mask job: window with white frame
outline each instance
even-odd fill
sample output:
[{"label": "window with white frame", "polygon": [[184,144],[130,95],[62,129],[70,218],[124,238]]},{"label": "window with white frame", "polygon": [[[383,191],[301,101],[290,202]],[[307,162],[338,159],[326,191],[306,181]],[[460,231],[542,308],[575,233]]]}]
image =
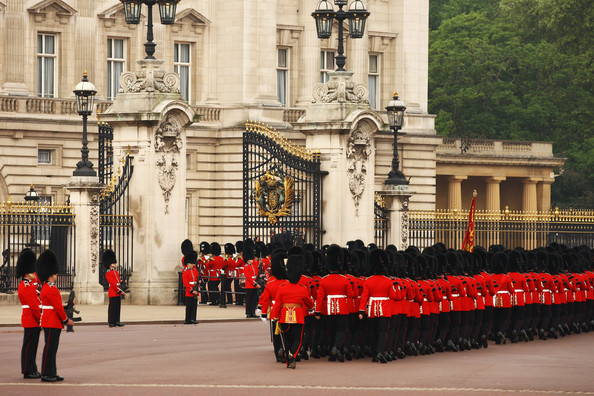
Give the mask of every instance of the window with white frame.
[{"label": "window with white frame", "polygon": [[320,70],[321,82],[323,83],[327,82],[329,78],[327,73],[335,70],[335,51],[321,51],[321,63]]},{"label": "window with white frame", "polygon": [[174,43],[174,72],[178,73],[180,77],[180,90],[183,97],[186,101],[190,101],[190,82],[191,60],[191,44],[187,43]]},{"label": "window with white frame", "polygon": [[56,46],[57,42],[57,37],[53,34],[37,34],[37,96],[51,98],[55,97],[57,56],[57,50]]},{"label": "window with white frame", "polygon": [[283,106],[287,106],[288,92],[289,62],[288,55],[289,57],[288,48],[279,48],[277,51],[277,95],[280,102]]},{"label": "window with white frame", "polygon": [[369,102],[372,109],[378,109],[379,102],[378,99],[380,96],[380,74],[379,55],[375,54],[370,54],[369,57],[368,80],[369,96]]},{"label": "window with white frame", "polygon": [[113,100],[118,93],[120,82],[119,82],[121,73],[125,71],[126,63],[125,55],[126,53],[126,39],[108,38],[107,65],[107,99]]},{"label": "window with white frame", "polygon": [[46,149],[38,149],[38,164],[52,164],[52,150]]}]

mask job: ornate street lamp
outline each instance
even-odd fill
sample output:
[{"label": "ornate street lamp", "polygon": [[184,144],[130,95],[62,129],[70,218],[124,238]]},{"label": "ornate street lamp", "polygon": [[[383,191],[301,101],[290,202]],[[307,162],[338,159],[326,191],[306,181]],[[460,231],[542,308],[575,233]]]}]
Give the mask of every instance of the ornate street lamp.
[{"label": "ornate street lamp", "polygon": [[[41,246],[36,239],[37,228],[36,224],[38,220],[38,217],[34,215],[36,209],[29,209],[30,213],[32,213],[32,219],[34,223],[31,227],[31,230],[29,242],[25,243],[25,246],[32,249]],[[41,198],[34,188],[34,184],[30,184],[30,188],[27,192],[24,197],[25,201],[35,205]]]},{"label": "ornate street lamp", "polygon": [[81,153],[82,159],[77,164],[77,168],[73,173],[74,176],[96,176],[96,172],[93,168],[93,163],[88,158],[89,151],[87,145],[88,145],[87,132],[87,117],[92,114],[93,110],[95,96],[97,92],[94,85],[88,81],[87,72],[85,71],[81,82],[75,87],[74,93],[76,96],[77,102],[77,111],[83,118],[83,136]]},{"label": "ornate street lamp", "polygon": [[394,147],[392,164],[392,168],[384,184],[389,185],[407,185],[409,184],[403,173],[399,168],[399,161],[397,137],[398,131],[402,128],[404,115],[406,108],[403,102],[399,98],[397,92],[394,92],[393,99],[388,104],[386,108],[390,129],[392,130],[394,137]]},{"label": "ornate street lamp", "polygon": [[365,8],[365,6],[361,0],[356,0],[351,3],[348,11],[343,11],[343,6],[347,5],[348,0],[334,0],[335,5],[339,7],[339,11],[334,11],[332,4],[327,0],[321,0],[318,4],[316,11],[312,13],[312,17],[316,20],[316,28],[319,39],[326,39],[331,36],[332,30],[333,20],[337,19],[339,28],[338,35],[338,54],[336,57],[337,71],[345,71],[344,67],[346,58],[344,55],[344,44],[343,21],[348,19],[351,39],[362,38],[364,33],[366,19],[370,14]]},{"label": "ornate street lamp", "polygon": [[153,5],[158,4],[159,8],[161,23],[166,25],[175,23],[176,7],[180,0],[120,0],[124,6],[126,24],[140,24],[141,6],[145,3],[148,7],[147,37],[147,41],[144,45],[146,55],[145,59],[155,59],[153,55],[154,55],[156,45],[153,41],[154,37],[153,32],[152,9]]}]

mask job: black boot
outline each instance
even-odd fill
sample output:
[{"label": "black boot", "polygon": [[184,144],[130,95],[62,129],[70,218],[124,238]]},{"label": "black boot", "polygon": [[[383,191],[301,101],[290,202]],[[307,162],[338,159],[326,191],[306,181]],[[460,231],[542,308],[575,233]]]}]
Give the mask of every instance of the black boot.
[{"label": "black boot", "polygon": [[406,354],[401,348],[397,348],[396,355],[399,359],[403,359],[406,358],[407,355]]},{"label": "black boot", "polygon": [[542,329],[539,329],[538,333],[539,339],[544,340],[546,340],[547,339],[545,330],[541,328]]},{"label": "black boot", "polygon": [[529,338],[525,330],[521,330],[519,334],[520,338],[525,342],[528,342],[529,340]]},{"label": "black boot", "polygon": [[553,339],[558,339],[557,330],[553,327],[552,326],[549,330],[548,337],[555,338]]},{"label": "black boot", "polygon": [[451,339],[447,341],[446,346],[446,350],[453,351],[451,352],[456,352],[458,351],[458,347],[454,344],[452,340]]},{"label": "black boot", "polygon": [[480,339],[479,341],[483,348],[488,348],[488,340],[486,335],[481,335]]}]

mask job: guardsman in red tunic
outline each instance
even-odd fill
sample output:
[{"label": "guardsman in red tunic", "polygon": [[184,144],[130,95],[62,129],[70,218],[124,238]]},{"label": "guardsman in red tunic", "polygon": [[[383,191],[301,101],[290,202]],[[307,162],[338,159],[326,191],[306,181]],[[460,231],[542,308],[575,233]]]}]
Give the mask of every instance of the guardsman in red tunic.
[{"label": "guardsman in red tunic", "polygon": [[301,277],[304,267],[304,260],[303,256],[295,255],[290,255],[287,261],[287,275],[289,283],[286,283],[280,286],[277,292],[274,306],[271,312],[271,318],[278,322],[278,331],[284,346],[287,367],[293,369],[297,366],[295,357],[298,355],[302,342],[304,319],[306,311],[313,308],[313,301],[310,296],[310,290],[306,287],[298,283]]},{"label": "guardsman in red tunic", "polygon": [[[260,318],[264,321],[271,317],[269,316],[273,306],[274,306],[276,295],[280,286],[288,282],[284,263],[284,262],[288,255],[283,251],[273,253],[271,260],[271,274],[259,299],[259,306],[262,313]],[[274,320],[270,320],[271,330],[271,336],[276,360],[279,362],[285,363],[285,352],[282,346],[282,342],[279,334],[275,334],[276,323]]]},{"label": "guardsman in red tunic", "polygon": [[516,343],[521,339],[527,342],[529,340],[526,332],[522,330],[523,323],[525,316],[525,294],[529,291],[525,276],[521,273],[522,269],[521,267],[523,260],[520,252],[516,250],[511,250],[508,255],[508,266],[507,271],[512,283],[514,287],[511,297],[512,304],[511,315],[511,322],[508,335],[512,343]]},{"label": "guardsman in red tunic", "polygon": [[[462,330],[462,313],[464,312],[463,299],[466,295],[466,288],[461,278],[457,276],[460,272],[461,266],[459,262],[459,258],[457,253],[453,251],[448,251],[446,254],[446,259],[448,263],[446,275],[445,279],[451,286],[450,313],[450,329],[448,335],[448,339],[446,343],[451,350],[465,350],[465,345],[461,338]],[[455,345],[456,349],[450,347],[451,344]]]},{"label": "guardsman in red tunic", "polygon": [[320,320],[323,313],[326,319],[328,334],[328,345],[331,346],[329,361],[337,361],[344,362],[343,345],[346,336],[348,317],[348,299],[354,297],[354,293],[353,286],[347,278],[340,272],[344,263],[344,258],[342,248],[337,245],[331,245],[327,250],[328,267],[330,274],[322,278],[319,284],[318,289],[316,303],[316,319]]},{"label": "guardsman in red tunic", "polygon": [[186,307],[184,324],[196,324],[200,323],[196,319],[199,278],[199,274],[196,268],[197,260],[197,252],[190,250],[186,255],[184,259],[186,266],[182,274],[182,280],[184,287],[185,305]]},{"label": "guardsman in red tunic", "polygon": [[65,379],[57,374],[56,358],[61,331],[64,325],[72,326],[74,324],[73,320],[67,317],[59,290],[55,285],[58,276],[59,268],[58,261],[53,251],[47,250],[40,255],[37,262],[37,273],[40,280],[43,284],[40,296],[42,305],[41,326],[44,331],[45,343],[42,356],[42,361],[41,380],[45,382],[55,382],[64,380]]},{"label": "guardsman in red tunic", "polygon": [[261,287],[256,281],[258,274],[258,267],[255,262],[255,255],[251,246],[244,246],[243,258],[246,263],[243,270],[243,274],[245,278],[246,302],[246,318],[258,318],[255,312],[258,304],[258,291]]},{"label": "guardsman in red tunic", "polygon": [[182,257],[181,262],[184,269],[185,267],[185,256],[190,252],[194,250],[192,242],[188,239],[186,239],[182,242],[181,247]]},{"label": "guardsman in red tunic", "polygon": [[119,273],[116,269],[117,265],[117,260],[114,252],[108,249],[103,253],[102,260],[103,265],[107,270],[105,276],[109,285],[108,294],[109,299],[108,314],[108,321],[109,327],[122,327],[125,325],[120,322],[121,303],[121,299],[125,294],[121,287],[121,281]]},{"label": "guardsman in red tunic", "polygon": [[491,285],[494,292],[494,323],[493,330],[495,334],[496,344],[506,343],[505,335],[510,323],[512,302],[511,301],[511,296],[514,291],[514,288],[510,278],[505,272],[508,262],[508,257],[506,253],[499,251],[493,255],[491,267],[492,271],[491,280]]},{"label": "guardsman in red tunic", "polygon": [[200,244],[200,253],[199,261],[197,264],[197,269],[199,273],[200,277],[200,282],[199,286],[200,294],[200,304],[207,304],[209,301],[209,296],[207,288],[207,284],[209,279],[208,274],[209,266],[210,268],[212,261],[211,250],[211,246],[208,242],[204,241]]},{"label": "guardsman in red tunic", "polygon": [[208,281],[207,285],[208,289],[210,305],[219,305],[220,299],[219,301],[220,293],[219,289],[220,279],[220,274],[221,270],[225,267],[225,261],[221,255],[222,252],[219,243],[214,242],[210,244],[211,248],[211,252],[212,258],[206,266],[207,271]]},{"label": "guardsman in red tunic", "polygon": [[235,278],[233,284],[235,296],[235,305],[243,305],[245,300],[245,279],[243,271],[245,264],[243,257],[243,246],[244,244],[241,240],[236,242],[235,246],[236,254]]},{"label": "guardsman in red tunic", "polygon": [[388,363],[384,354],[386,350],[386,343],[389,320],[391,316],[392,300],[398,300],[402,299],[402,294],[395,284],[395,282],[387,276],[387,268],[389,265],[389,256],[383,249],[375,249],[370,253],[369,262],[371,271],[373,275],[365,280],[359,308],[359,317],[362,321],[366,315],[369,326],[368,328],[373,354],[372,362]]},{"label": "guardsman in red tunic", "polygon": [[237,276],[237,266],[236,253],[235,246],[231,243],[226,243],[224,246],[225,253],[225,257],[224,280],[223,285],[221,285],[221,290],[223,291],[226,298],[226,304],[233,304],[233,294],[231,288],[232,283]]},{"label": "guardsman in red tunic", "polygon": [[22,278],[18,288],[18,296],[22,306],[21,324],[24,329],[24,335],[21,353],[21,371],[25,379],[38,379],[42,376],[38,371],[36,363],[36,358],[40,333],[41,307],[41,302],[39,298],[37,278],[35,271],[36,255],[31,249],[24,249],[20,254],[17,262],[16,271],[17,277]]}]

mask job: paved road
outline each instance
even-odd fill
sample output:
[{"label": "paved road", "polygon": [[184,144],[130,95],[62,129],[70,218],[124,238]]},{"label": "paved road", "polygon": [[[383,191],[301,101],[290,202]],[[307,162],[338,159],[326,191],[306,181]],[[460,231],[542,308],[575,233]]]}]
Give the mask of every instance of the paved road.
[{"label": "paved road", "polygon": [[85,326],[77,328],[75,333],[63,333],[58,354],[58,372],[66,378],[65,382],[54,384],[42,383],[38,380],[24,380],[19,373],[19,356],[23,330],[15,327],[0,328],[0,396],[45,395],[124,395],[129,396],[184,395],[332,395],[363,396],[395,394],[411,395],[533,395],[594,395],[594,333],[569,336],[561,339],[499,346],[491,344],[488,349],[414,357],[386,364],[373,363],[368,359],[343,363],[312,359],[298,363],[295,371],[273,361],[267,325],[259,321],[229,322],[203,323],[196,326],[172,325],[137,325],[110,329],[106,326]]}]

